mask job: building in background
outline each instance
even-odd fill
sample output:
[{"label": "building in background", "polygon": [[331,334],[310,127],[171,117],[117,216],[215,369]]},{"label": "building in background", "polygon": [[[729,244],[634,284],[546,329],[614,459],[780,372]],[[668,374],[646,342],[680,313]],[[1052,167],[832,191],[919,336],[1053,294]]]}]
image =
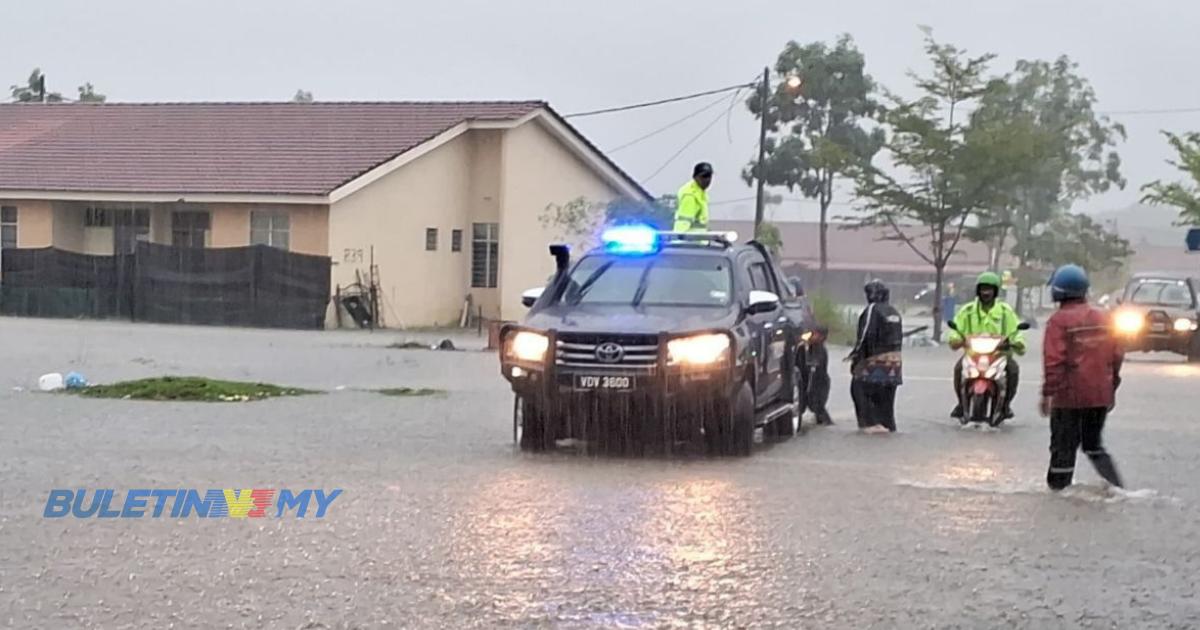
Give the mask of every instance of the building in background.
[{"label": "building in background", "polygon": [[522,314],[521,291],[544,283],[554,264],[543,245],[554,238],[539,219],[546,206],[583,197],[598,203],[619,198],[650,201],[649,194],[543,102],[412,103],[0,104],[0,247],[60,249],[97,255],[131,252],[138,240],[187,247],[222,248],[259,244],[332,259],[332,287],[349,286],[376,264],[384,316],[390,326],[421,326],[457,323],[466,297],[489,318],[514,319]]}]

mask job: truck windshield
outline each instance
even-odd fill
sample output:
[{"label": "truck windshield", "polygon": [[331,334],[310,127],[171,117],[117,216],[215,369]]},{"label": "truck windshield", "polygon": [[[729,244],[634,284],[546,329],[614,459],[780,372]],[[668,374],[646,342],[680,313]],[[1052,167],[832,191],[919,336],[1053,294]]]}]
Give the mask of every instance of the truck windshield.
[{"label": "truck windshield", "polygon": [[627,257],[592,256],[582,259],[572,272],[562,301],[567,304],[643,305],[658,306],[727,306],[731,299],[731,276],[727,259],[709,256],[672,255],[668,256]]},{"label": "truck windshield", "polygon": [[1184,281],[1165,280],[1143,280],[1133,287],[1128,301],[1132,304],[1139,305],[1191,308],[1194,304],[1190,289]]}]

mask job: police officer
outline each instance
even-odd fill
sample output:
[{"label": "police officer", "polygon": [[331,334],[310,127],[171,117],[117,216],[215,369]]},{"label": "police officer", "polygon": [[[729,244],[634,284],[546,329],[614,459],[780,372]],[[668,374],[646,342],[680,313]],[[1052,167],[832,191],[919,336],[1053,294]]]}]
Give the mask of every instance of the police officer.
[{"label": "police officer", "polygon": [[889,302],[890,291],[881,280],[873,280],[865,285],[864,290],[868,304],[858,319],[856,344],[849,357],[852,376],[851,393],[860,430],[866,433],[887,433],[896,431],[894,408],[896,389],[902,382],[902,366],[901,353],[903,336],[901,315]]},{"label": "police officer", "polygon": [[675,214],[673,232],[707,231],[709,218],[708,189],[712,183],[713,173],[713,167],[708,162],[702,162],[695,165],[693,171],[693,178],[680,188],[677,194],[677,208]]},{"label": "police officer", "polygon": [[[1019,318],[1010,305],[998,299],[1001,283],[1000,276],[991,272],[983,272],[977,279],[975,300],[964,305],[953,318],[957,330],[950,330],[949,341],[950,348],[958,351],[965,343],[965,338],[973,335],[990,334],[1005,337],[1009,342],[1010,354],[1023,355],[1025,351],[1025,341],[1019,329]],[[1008,390],[1002,415],[1006,419],[1012,418],[1011,404],[1016,395],[1019,379],[1019,366],[1010,355],[1006,365],[1006,381]],[[963,418],[962,389],[962,361],[956,361],[953,374],[957,404],[951,414],[953,418]]]},{"label": "police officer", "polygon": [[1040,410],[1043,416],[1049,415],[1051,426],[1051,453],[1047,482],[1051,490],[1060,490],[1072,484],[1077,449],[1081,447],[1101,477],[1114,486],[1121,487],[1122,483],[1112,459],[1103,447],[1102,434],[1107,415],[1115,403],[1115,392],[1119,385],[1123,351],[1113,336],[1106,313],[1089,305],[1086,299],[1089,282],[1085,271],[1076,265],[1065,265],[1054,272],[1050,284],[1053,300],[1060,303],[1059,310],[1047,321],[1043,350],[1044,376]]}]

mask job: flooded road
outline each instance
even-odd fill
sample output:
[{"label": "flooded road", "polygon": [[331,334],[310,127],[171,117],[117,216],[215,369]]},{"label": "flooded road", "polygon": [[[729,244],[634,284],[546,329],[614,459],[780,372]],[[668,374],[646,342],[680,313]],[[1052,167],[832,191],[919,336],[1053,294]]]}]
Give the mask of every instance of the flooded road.
[{"label": "flooded road", "polygon": [[[559,628],[1192,628],[1200,626],[1200,421],[1200,369],[1166,357],[1136,357],[1130,364],[1106,438],[1130,490],[1107,492],[1082,458],[1076,486],[1057,496],[1044,490],[1049,429],[1034,413],[1038,375],[1037,347],[1025,361],[1016,420],[998,431],[962,430],[949,421],[951,352],[925,349],[906,352],[906,383],[898,395],[899,435],[870,436],[854,433],[845,374],[834,366],[833,427],[813,428],[786,443],[759,444],[749,459],[629,459],[584,457],[568,450],[538,456],[521,454],[511,445],[511,400],[491,353],[387,350],[395,334],[311,333],[0,319],[0,423],[0,625],[9,627]],[[342,488],[323,519],[44,519],[41,513],[52,488],[253,488]],[[73,369],[99,382],[170,373],[257,380],[324,390],[324,395],[247,404],[183,404],[93,400],[25,392],[41,372]],[[397,399],[362,390],[395,386],[446,389],[442,396]]]}]

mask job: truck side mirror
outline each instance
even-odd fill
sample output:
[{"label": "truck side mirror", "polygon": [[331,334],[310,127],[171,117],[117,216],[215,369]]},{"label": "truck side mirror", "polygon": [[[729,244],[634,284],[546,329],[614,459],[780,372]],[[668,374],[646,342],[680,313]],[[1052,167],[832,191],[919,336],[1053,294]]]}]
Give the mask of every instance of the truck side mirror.
[{"label": "truck side mirror", "polygon": [[771,312],[779,308],[780,302],[779,296],[774,293],[767,291],[751,290],[749,297],[749,304],[747,308],[747,313],[752,315]]},{"label": "truck side mirror", "polygon": [[545,288],[536,288],[525,291],[522,295],[522,304],[527,308],[531,308],[541,296],[544,292]]}]

